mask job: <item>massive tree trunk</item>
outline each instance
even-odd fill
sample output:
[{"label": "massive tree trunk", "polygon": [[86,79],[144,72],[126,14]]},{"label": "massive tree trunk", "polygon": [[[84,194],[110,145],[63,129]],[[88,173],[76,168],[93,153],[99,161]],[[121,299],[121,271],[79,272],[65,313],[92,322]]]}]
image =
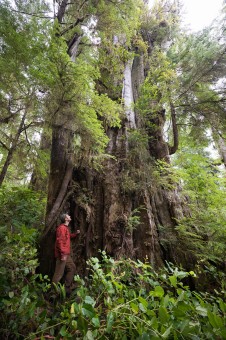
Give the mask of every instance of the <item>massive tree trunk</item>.
[{"label": "massive tree trunk", "polygon": [[[80,188],[74,196],[74,204],[76,215],[81,231],[81,240],[80,245],[76,250],[76,258],[78,273],[84,273],[86,258],[98,255],[98,250],[104,250],[110,255],[116,258],[125,257],[144,260],[149,260],[154,267],[162,266],[165,260],[186,264],[187,255],[178,243],[177,233],[174,228],[186,212],[186,205],[180,196],[179,188],[175,185],[172,189],[153,183],[154,189],[144,185],[140,185],[139,189],[123,190],[123,175],[128,169],[128,158],[133,146],[130,145],[129,136],[131,129],[136,129],[136,120],[140,125],[138,116],[136,117],[133,107],[134,99],[139,97],[139,87],[144,79],[143,56],[134,58],[134,63],[125,65],[123,93],[125,112],[127,117],[122,128],[108,129],[108,135],[110,140],[106,152],[114,157],[106,161],[102,173],[96,173],[89,169],[77,169],[72,178]],[[145,128],[149,135],[147,148],[154,165],[156,160],[163,160],[169,163],[169,145],[164,141],[163,132],[165,117],[164,111],[154,113],[150,111],[151,129]],[[139,220],[137,224],[133,224],[134,210]],[[140,159],[140,169],[144,160]],[[139,172],[139,164],[135,170]],[[82,195],[85,191],[87,196]],[[131,181],[134,180],[131,174]],[[155,181],[154,178],[149,180]]]},{"label": "massive tree trunk", "polygon": [[[156,168],[156,161],[160,160],[170,164],[170,149],[163,136],[165,117],[164,109],[154,111],[150,102],[149,124],[145,124],[134,109],[134,104],[139,97],[140,88],[147,74],[148,65],[145,64],[143,54],[136,53],[135,59],[125,62],[123,89],[122,94],[125,116],[121,128],[108,128],[107,133],[109,140],[106,152],[111,156],[105,162],[100,173],[86,166],[74,167],[70,157],[70,142],[72,137],[69,130],[58,126],[53,128],[53,137],[46,223],[41,244],[41,272],[51,274],[53,270],[53,255],[54,233],[60,211],[67,211],[72,217],[72,229],[79,228],[81,232],[79,238],[73,245],[75,263],[77,264],[77,273],[84,275],[86,271],[86,260],[92,256],[98,256],[100,250],[104,250],[110,255],[116,258],[127,257],[135,259],[147,260],[156,268],[163,265],[165,260],[186,264],[187,253],[178,244],[177,234],[175,227],[186,211],[177,186],[172,183],[168,186],[157,182],[151,169]],[[147,143],[146,147],[147,159],[140,153],[131,165],[129,159],[137,147],[136,143],[132,142],[130,137],[137,128],[147,134]],[[162,176],[168,180],[164,170]],[[125,176],[127,180],[127,187],[125,190]],[[175,116],[173,116],[175,126]]]}]

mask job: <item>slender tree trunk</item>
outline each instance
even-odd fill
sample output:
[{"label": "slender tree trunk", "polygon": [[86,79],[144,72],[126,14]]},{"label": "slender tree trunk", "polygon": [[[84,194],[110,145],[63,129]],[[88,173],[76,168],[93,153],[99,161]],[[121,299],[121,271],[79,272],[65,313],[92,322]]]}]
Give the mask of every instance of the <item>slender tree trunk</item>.
[{"label": "slender tree trunk", "polygon": [[69,189],[68,187],[71,180],[73,167],[71,159],[71,145],[72,139],[71,130],[62,126],[54,126],[52,134],[52,145],[51,156],[50,171],[48,189],[48,195],[46,211],[46,219],[45,228],[43,232],[40,247],[40,266],[43,274],[52,274],[54,267],[54,248],[55,228],[53,228],[58,223],[57,219],[62,211],[67,209],[68,203],[65,203]]},{"label": "slender tree trunk", "polygon": [[4,164],[0,174],[0,186],[1,186],[5,178],[9,167],[13,157],[13,155],[17,147],[18,143],[21,133],[23,130],[25,120],[26,116],[26,112],[24,112],[19,126],[15,136],[14,136],[11,147],[8,149],[8,153]]},{"label": "slender tree trunk", "polygon": [[211,127],[212,135],[215,145],[215,146],[218,151],[219,156],[221,157],[221,161],[224,165],[226,168],[226,143],[225,138],[224,138],[222,133],[219,128],[218,124],[215,123],[215,119],[214,115],[211,115],[211,122],[213,122]]},{"label": "slender tree trunk", "polygon": [[[60,222],[58,218],[61,212],[66,212],[72,215],[72,223],[74,226],[74,215],[71,210],[70,196],[72,192],[70,188],[73,170],[73,157],[72,152],[73,130],[73,114],[72,114],[68,103],[61,103],[61,106],[57,112],[53,115],[52,136],[51,150],[50,171],[48,185],[48,193],[46,211],[46,218],[44,231],[41,236],[39,253],[40,267],[39,269],[42,274],[48,274],[51,278],[54,271],[55,263],[54,255],[55,227]],[[78,50],[79,43],[81,38],[81,34],[72,33],[72,37],[68,43],[68,53],[70,56],[72,61],[75,61]],[[68,4],[69,6],[68,0],[63,0],[60,5],[57,16],[58,23],[61,24],[63,20]],[[82,22],[84,18],[80,18],[77,22]],[[76,23],[72,26],[75,27]]]},{"label": "slender tree trunk", "polygon": [[226,144],[225,139],[224,139],[221,137],[220,137],[218,142],[220,155],[221,155],[224,166],[226,167]]},{"label": "slender tree trunk", "polygon": [[[49,174],[49,166],[45,164],[47,163],[46,158],[49,153],[50,153],[51,147],[51,139],[48,134],[43,131],[41,136],[40,147],[40,155],[38,154],[37,160],[31,177],[30,186],[33,190],[46,192],[47,190]],[[44,176],[43,172],[45,172]],[[43,156],[44,153],[44,158]]]}]

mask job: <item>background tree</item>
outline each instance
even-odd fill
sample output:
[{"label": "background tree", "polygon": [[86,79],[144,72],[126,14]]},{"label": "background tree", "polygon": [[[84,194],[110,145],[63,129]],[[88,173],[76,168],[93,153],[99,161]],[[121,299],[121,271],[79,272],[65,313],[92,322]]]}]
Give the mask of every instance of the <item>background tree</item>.
[{"label": "background tree", "polygon": [[[42,94],[40,66],[39,62],[44,56],[44,51],[48,41],[43,34],[44,30],[48,30],[48,23],[47,19],[37,17],[40,10],[49,10],[46,4],[38,1],[35,4],[18,2],[12,3],[6,1],[1,3],[0,8],[0,15],[1,27],[0,31],[1,41],[0,66],[1,82],[0,96],[1,108],[0,128],[1,134],[0,150],[2,155],[1,162],[2,168],[0,174],[0,186],[8,175],[8,180],[22,180],[31,174],[38,147],[39,134],[44,120]],[[29,15],[25,15],[25,7],[27,12],[32,11]],[[31,15],[34,11],[37,16]]]}]

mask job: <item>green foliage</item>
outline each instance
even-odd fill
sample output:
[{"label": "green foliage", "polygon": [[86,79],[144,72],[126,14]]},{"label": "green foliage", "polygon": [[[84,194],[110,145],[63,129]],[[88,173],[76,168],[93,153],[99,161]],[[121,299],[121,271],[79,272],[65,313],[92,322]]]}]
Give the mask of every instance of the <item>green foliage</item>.
[{"label": "green foliage", "polygon": [[104,151],[108,140],[104,128],[115,126],[120,126],[120,121],[121,107],[118,103],[113,101],[105,94],[99,95],[95,89],[95,82],[99,77],[99,70],[95,56],[91,53],[89,49],[85,49],[73,62],[67,52],[68,47],[64,39],[55,36],[55,29],[53,29],[51,44],[48,51],[49,58],[51,62],[51,67],[48,66],[44,75],[51,74],[47,77],[49,82],[49,93],[46,99],[46,103],[48,111],[48,119],[51,124],[61,125],[80,136],[82,144],[76,146],[77,157],[79,154],[77,149],[81,146],[83,153],[82,158],[86,154],[94,156]]},{"label": "green foliage", "polygon": [[218,36],[214,34],[211,28],[195,34],[189,35],[180,35],[176,43],[172,47],[169,52],[169,56],[177,67],[179,71],[184,71],[180,73],[179,78],[183,87],[180,89],[185,92],[192,89],[197,82],[205,82],[207,83],[216,80],[215,76],[216,76],[218,68],[214,67],[216,60],[220,63],[223,56],[222,54],[224,47],[218,40]]},{"label": "green foliage", "polygon": [[16,232],[20,231],[22,225],[28,228],[40,227],[43,222],[45,207],[46,198],[42,193],[38,193],[33,191],[25,186],[15,187],[11,187],[3,186],[0,190],[0,221],[1,219],[0,227],[6,232],[11,230]]},{"label": "green foliage", "polygon": [[121,182],[122,190],[126,193],[132,193],[136,191],[141,191],[148,188],[151,192],[156,186],[155,176],[154,173],[155,169],[155,164],[153,159],[151,158],[147,148],[148,138],[146,134],[144,129],[139,129],[133,130],[129,130],[127,135],[129,147],[129,151],[125,160],[123,169],[121,173]]},{"label": "green foliage", "polygon": [[[3,245],[3,250],[0,260],[1,268],[1,298],[0,302],[1,316],[1,327],[0,332],[3,337],[12,336],[16,339],[22,335],[26,340],[42,337],[58,337],[59,335],[65,339],[167,339],[193,339],[197,337],[201,339],[226,338],[225,328],[226,324],[224,296],[225,292],[217,293],[216,296],[200,292],[191,292],[186,283],[187,278],[198,279],[193,271],[187,272],[169,264],[157,273],[148,263],[136,262],[129,259],[116,261],[108,257],[103,251],[101,259],[92,258],[88,261],[89,277],[84,280],[75,275],[75,281],[77,288],[69,299],[66,299],[64,289],[60,284],[57,288],[59,295],[51,304],[43,298],[51,295],[47,292],[50,287],[48,280],[34,273],[35,267],[37,266],[36,253],[32,240],[35,240],[33,230],[25,230],[19,235],[9,235]],[[225,274],[222,273],[221,281],[225,281]],[[212,271],[212,276],[217,274]]]},{"label": "green foliage", "polygon": [[141,27],[143,34],[147,41],[155,46],[162,46],[163,48],[165,42],[169,41],[173,41],[175,34],[178,34],[179,29],[180,15],[180,5],[177,1],[165,0],[167,1],[158,0],[153,2],[151,10],[151,14],[147,9],[142,13],[141,22]]},{"label": "green foliage", "polygon": [[47,279],[35,273],[38,264],[37,257],[37,251],[35,247],[37,232],[35,229],[29,229],[24,227],[19,234],[13,233],[8,233],[7,237],[1,243],[0,270],[0,322],[1,326],[0,331],[1,337],[5,339],[13,335],[14,339],[20,338],[40,323],[46,322],[46,312],[44,308],[44,303],[43,294],[50,286]]},{"label": "green foliage", "polygon": [[[70,313],[77,331],[76,334],[78,338],[94,338],[105,337],[113,339],[161,339],[173,337],[177,339],[191,339],[197,335],[204,339],[218,336],[225,337],[225,317],[224,312],[225,306],[222,297],[214,298],[204,294],[193,293],[183,284],[183,280],[190,276],[195,276],[194,272],[188,273],[170,266],[158,274],[148,264],[129,260],[115,261],[104,254],[101,262],[96,258],[90,259],[92,285],[90,281],[86,290],[78,288],[77,293],[80,297],[80,304],[72,303]],[[67,335],[69,339],[74,328],[68,325]]]},{"label": "green foliage", "polygon": [[170,59],[161,51],[159,47],[156,47],[153,51],[149,61],[150,65],[149,73],[144,82],[142,86],[140,95],[136,106],[138,110],[142,117],[146,118],[150,118],[150,114],[154,115],[158,112],[162,110],[163,105],[169,103],[170,97],[173,93],[173,89],[174,89],[177,83],[176,78],[176,74],[171,63]]},{"label": "green foliage", "polygon": [[124,165],[123,171],[121,173],[121,185],[124,192],[130,193],[136,191],[148,190],[152,194],[156,192],[159,187],[166,189],[174,189],[179,181],[179,176],[177,172],[173,169],[171,165],[162,160],[154,160],[150,155],[147,146],[148,140],[147,135],[143,129],[137,129],[128,132],[129,151]]},{"label": "green foliage", "polygon": [[94,39],[98,38],[100,45],[97,52],[98,65],[100,70],[100,77],[97,82],[97,90],[101,93],[106,93],[111,98],[117,101],[121,100],[122,89],[123,85],[123,77],[125,65],[128,60],[132,60],[134,55],[133,51],[131,51],[131,42],[132,38],[136,33],[139,26],[139,18],[142,6],[142,1],[127,0],[122,2],[117,0],[112,2],[106,1],[99,1],[96,7],[96,21],[97,21]]},{"label": "green foliage", "polygon": [[168,190],[172,190],[176,188],[180,180],[180,178],[177,172],[171,165],[166,162],[162,160],[157,160],[155,163],[155,170],[153,171],[153,175],[155,179],[156,183],[156,186],[164,188]]},{"label": "green foliage", "polygon": [[187,204],[190,210],[190,215],[179,222],[178,230],[179,234],[188,246],[194,253],[195,256],[203,260],[211,260],[215,262],[221,261],[225,256],[226,226],[226,197],[225,193],[226,187],[226,181],[218,167],[214,164],[214,160],[209,157],[203,152],[202,147],[190,150],[185,145],[175,159],[175,164],[178,168],[184,193],[188,197]]},{"label": "green foliage", "polygon": [[40,60],[46,60],[45,48],[48,43],[49,30],[50,24],[49,20],[34,15],[26,16],[24,12],[31,11],[48,11],[48,6],[42,1],[32,1],[28,4],[20,1],[13,2],[9,1],[2,1],[0,5],[0,37],[1,41],[0,58],[0,100],[1,106],[0,113],[0,131],[1,135],[0,152],[3,157],[1,157],[1,167],[3,166],[8,154],[12,157],[8,166],[6,177],[7,180],[16,182],[26,178],[28,173],[31,173],[34,159],[37,159],[38,136],[41,129],[40,127],[43,122],[43,104],[41,96],[44,85],[41,81]]},{"label": "green foliage", "polygon": [[209,128],[212,134],[218,134],[225,129],[225,116],[224,112],[223,95],[225,86],[224,82],[218,80],[225,76],[225,64],[224,47],[222,33],[210,27],[196,34],[187,35],[180,34],[170,48],[167,55],[171,62],[173,68],[177,70],[177,80],[179,85],[176,93],[174,93],[174,101],[177,108],[177,118],[178,126],[182,127],[180,133],[182,135],[186,134],[186,127],[191,130],[189,135],[194,137],[194,142],[209,143],[207,131]]},{"label": "green foliage", "polygon": [[[12,10],[12,5],[9,1],[2,2],[0,17],[1,25],[0,36],[2,40],[2,47],[0,51],[1,89],[0,93],[1,111],[4,124],[0,127],[3,138],[0,144],[1,160],[1,166],[5,161],[9,150],[13,144],[13,158],[15,162],[12,162],[7,170],[7,180],[22,179],[25,173],[31,173],[38,157],[36,150],[39,143],[42,124],[56,125],[60,124],[80,136],[82,141],[83,159],[94,157],[97,164],[97,156],[105,150],[108,140],[104,130],[110,126],[120,126],[121,104],[111,100],[106,94],[99,95],[95,88],[95,83],[100,76],[98,61],[101,55],[88,46],[92,44],[87,34],[85,34],[80,24],[72,29],[67,29],[75,19],[77,10],[80,23],[80,15],[84,18],[81,23],[89,25],[89,21],[95,17],[98,22],[97,32],[102,27],[106,39],[110,42],[109,33],[114,34],[119,30],[129,36],[135,31],[130,29],[137,17],[136,2],[129,0],[124,3],[118,2],[116,7],[104,1],[93,4],[92,2],[71,4],[67,8],[63,29],[56,19],[53,24],[48,18],[48,7],[45,1],[16,1]],[[68,53],[68,43],[74,34],[84,35],[81,46],[74,63]],[[115,60],[127,58],[128,50],[118,45]],[[22,115],[25,115],[25,120],[21,129],[20,125]],[[103,26],[103,21],[113,27],[110,31],[108,26]],[[75,159],[81,154],[76,149]],[[19,131],[19,138],[15,137]],[[111,40],[111,47],[114,48]],[[43,161],[48,162],[48,158]]]},{"label": "green foliage", "polygon": [[128,218],[127,226],[127,230],[131,232],[135,229],[141,224],[140,218],[139,214],[140,216],[140,210],[144,207],[141,207],[134,209],[131,213]]},{"label": "green foliage", "polygon": [[96,7],[96,15],[98,20],[97,25],[97,29],[100,34],[102,39],[105,38],[110,41],[114,41],[114,36],[122,37],[126,44],[129,45],[130,43],[130,39],[133,35],[139,25],[138,21],[142,5],[142,2],[139,0],[138,1],[132,0],[118,1],[118,0],[111,2],[102,0],[98,1],[98,5]]}]

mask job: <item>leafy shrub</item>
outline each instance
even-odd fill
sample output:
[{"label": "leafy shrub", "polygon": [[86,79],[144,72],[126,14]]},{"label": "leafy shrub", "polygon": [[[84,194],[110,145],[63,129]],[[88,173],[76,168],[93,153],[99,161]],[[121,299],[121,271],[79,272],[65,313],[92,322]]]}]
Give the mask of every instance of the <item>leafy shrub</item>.
[{"label": "leafy shrub", "polygon": [[[195,277],[195,272],[186,272],[174,267],[169,264],[157,273],[148,263],[136,262],[129,259],[115,261],[102,252],[102,259],[92,258],[88,261],[89,277],[84,279],[75,275],[76,288],[70,298],[66,300],[64,288],[59,283],[58,287],[61,294],[50,303],[44,299],[44,293],[49,292],[50,286],[47,279],[33,274],[36,265],[35,252],[31,243],[24,242],[23,237],[21,236],[16,240],[8,242],[11,246],[13,251],[5,250],[1,264],[7,259],[9,267],[8,274],[4,274],[8,281],[3,283],[4,293],[0,306],[2,311],[1,322],[3,326],[1,333],[4,338],[10,337],[16,339],[22,336],[26,339],[82,339],[86,340],[97,339],[209,339],[226,339],[226,306],[224,292],[215,296],[205,293],[193,292],[185,285],[184,280],[190,276]],[[34,252],[28,255],[29,246]],[[11,274],[16,271],[17,278]],[[14,253],[19,260],[15,261]]]},{"label": "leafy shrub", "polygon": [[35,229],[28,229],[23,227],[20,234],[9,233],[4,242],[1,243],[0,268],[0,322],[1,326],[0,331],[0,335],[1,339],[15,338],[20,338],[25,334],[37,327],[39,323],[45,322],[46,317],[46,313],[43,308],[45,304],[43,294],[49,287],[48,280],[40,275],[36,275],[35,271],[38,264],[37,257],[37,251],[35,247],[37,232]]},{"label": "leafy shrub", "polygon": [[225,256],[226,228],[226,197],[225,193],[226,187],[226,181],[225,177],[219,168],[214,164],[214,160],[210,158],[202,151],[200,146],[191,149],[189,146],[184,146],[174,161],[181,179],[181,184],[183,188],[183,192],[187,197],[187,211],[189,208],[189,213],[185,218],[180,220],[177,227],[178,235],[180,241],[188,251],[201,261],[210,261],[220,265],[224,262]]},{"label": "leafy shrub", "polygon": [[[222,296],[215,297],[197,292],[191,292],[189,288],[182,283],[183,279],[196,274],[188,272],[169,266],[159,273],[155,272],[149,264],[130,260],[115,261],[104,253],[102,259],[92,258],[88,261],[91,275],[86,284],[79,276],[75,277],[78,287],[76,292],[71,299],[59,307],[59,302],[55,306],[61,310],[57,325],[51,328],[51,335],[60,336],[64,339],[191,339],[211,339],[215,338],[226,339],[226,318],[225,314],[226,306]],[[44,335],[40,328],[35,332]]]},{"label": "leafy shrub", "polygon": [[0,189],[0,235],[9,230],[16,231],[20,230],[21,225],[28,227],[40,226],[43,220],[45,208],[45,198],[42,193],[38,193],[33,191],[25,186],[15,187],[9,187],[5,186]]}]

